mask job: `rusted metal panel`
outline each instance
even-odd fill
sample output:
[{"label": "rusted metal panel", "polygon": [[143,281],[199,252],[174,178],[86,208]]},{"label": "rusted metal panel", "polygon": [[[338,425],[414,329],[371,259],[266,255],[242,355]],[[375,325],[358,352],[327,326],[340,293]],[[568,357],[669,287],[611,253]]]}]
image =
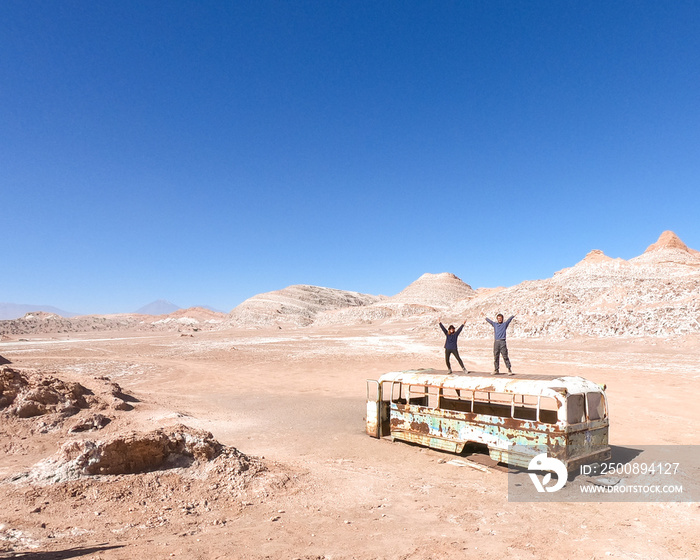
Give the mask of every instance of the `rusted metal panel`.
[{"label": "rusted metal panel", "polygon": [[392,430],[392,438],[426,446],[435,449],[456,453],[460,453],[464,447],[464,443],[445,438],[427,435],[427,434],[401,430]]},{"label": "rusted metal panel", "polygon": [[366,420],[366,430],[367,434],[378,439],[379,435],[379,422],[378,413],[379,403],[375,401],[367,401]]}]

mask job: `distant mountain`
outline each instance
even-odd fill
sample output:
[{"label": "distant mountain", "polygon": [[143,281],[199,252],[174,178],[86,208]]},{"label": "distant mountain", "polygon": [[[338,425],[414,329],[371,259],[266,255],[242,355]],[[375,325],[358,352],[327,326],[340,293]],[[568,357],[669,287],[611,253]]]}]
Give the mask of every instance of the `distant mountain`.
[{"label": "distant mountain", "polygon": [[181,309],[180,307],[166,300],[157,300],[142,307],[134,312],[135,314],[154,315],[167,315]]},{"label": "distant mountain", "polygon": [[54,314],[68,318],[77,316],[79,314],[59,309],[55,307],[47,305],[26,304],[0,303],[0,320],[7,320],[16,319],[24,316],[25,314],[33,312],[41,311]]}]

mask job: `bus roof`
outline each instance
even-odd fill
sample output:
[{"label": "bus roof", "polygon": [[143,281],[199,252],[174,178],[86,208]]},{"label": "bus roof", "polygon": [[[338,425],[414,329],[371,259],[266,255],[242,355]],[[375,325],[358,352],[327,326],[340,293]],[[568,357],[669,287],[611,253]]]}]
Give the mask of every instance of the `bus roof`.
[{"label": "bus roof", "polygon": [[399,381],[403,383],[418,385],[427,385],[447,388],[472,390],[488,392],[498,392],[562,397],[571,394],[594,392],[603,393],[605,387],[581,377],[575,376],[556,376],[534,375],[498,376],[480,373],[460,374],[449,374],[445,372],[432,369],[420,369],[385,373],[379,378],[379,382]]}]

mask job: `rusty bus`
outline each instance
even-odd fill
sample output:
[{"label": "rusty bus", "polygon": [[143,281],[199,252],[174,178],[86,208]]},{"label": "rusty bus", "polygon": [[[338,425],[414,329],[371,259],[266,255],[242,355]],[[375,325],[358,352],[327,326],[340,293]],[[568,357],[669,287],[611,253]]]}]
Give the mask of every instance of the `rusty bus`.
[{"label": "rusty bus", "polygon": [[460,454],[468,443],[486,444],[493,460],[525,468],[534,456],[544,452],[564,462],[570,472],[583,464],[605,461],[610,458],[608,405],[604,387],[580,377],[531,375],[500,377],[476,374],[464,375],[450,375],[433,370],[413,370],[383,374],[378,380],[367,380],[367,405],[366,428],[368,435],[378,438],[389,437]]}]

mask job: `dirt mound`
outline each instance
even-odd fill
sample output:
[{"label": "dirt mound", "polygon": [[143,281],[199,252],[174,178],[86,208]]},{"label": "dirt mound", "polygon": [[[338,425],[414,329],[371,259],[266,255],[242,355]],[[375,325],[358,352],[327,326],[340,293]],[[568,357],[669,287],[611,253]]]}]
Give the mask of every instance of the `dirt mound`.
[{"label": "dirt mound", "polygon": [[180,467],[181,468],[208,462],[224,454],[230,467],[235,463],[234,471],[240,472],[250,469],[251,459],[233,448],[227,448],[214,439],[211,433],[181,425],[166,429],[156,429],[147,433],[137,432],[119,433],[103,441],[84,439],[71,440],[64,444],[55,456],[40,462],[27,475],[31,480],[54,482],[74,479],[82,476],[135,474]]},{"label": "dirt mound", "polygon": [[267,510],[267,503],[272,495],[295,487],[296,474],[276,463],[245,455],[234,448],[219,444],[210,433],[183,426],[175,426],[167,430],[156,430],[145,433],[129,432],[101,441],[75,439],[64,444],[55,455],[38,463],[27,472],[12,475],[0,481],[0,488],[4,497],[16,506],[16,513],[8,521],[9,527],[24,527],[24,519],[34,523],[27,532],[1,532],[5,526],[0,524],[0,550],[13,550],[18,543],[27,548],[48,547],[59,540],[64,547],[87,534],[96,541],[124,541],[143,540],[144,534],[189,535],[234,523],[244,509],[257,506]]},{"label": "dirt mound", "polygon": [[[0,365],[0,415],[22,419],[51,416],[53,425],[58,424],[66,418],[76,415],[82,410],[93,408],[103,410],[109,408],[117,410],[128,410],[132,408],[128,401],[132,399],[123,393],[120,386],[106,378],[94,378],[100,387],[94,391],[77,382],[65,381],[49,374],[33,370],[22,370]],[[92,422],[96,425],[104,426],[109,422],[99,418],[85,419],[84,430]]]}]

